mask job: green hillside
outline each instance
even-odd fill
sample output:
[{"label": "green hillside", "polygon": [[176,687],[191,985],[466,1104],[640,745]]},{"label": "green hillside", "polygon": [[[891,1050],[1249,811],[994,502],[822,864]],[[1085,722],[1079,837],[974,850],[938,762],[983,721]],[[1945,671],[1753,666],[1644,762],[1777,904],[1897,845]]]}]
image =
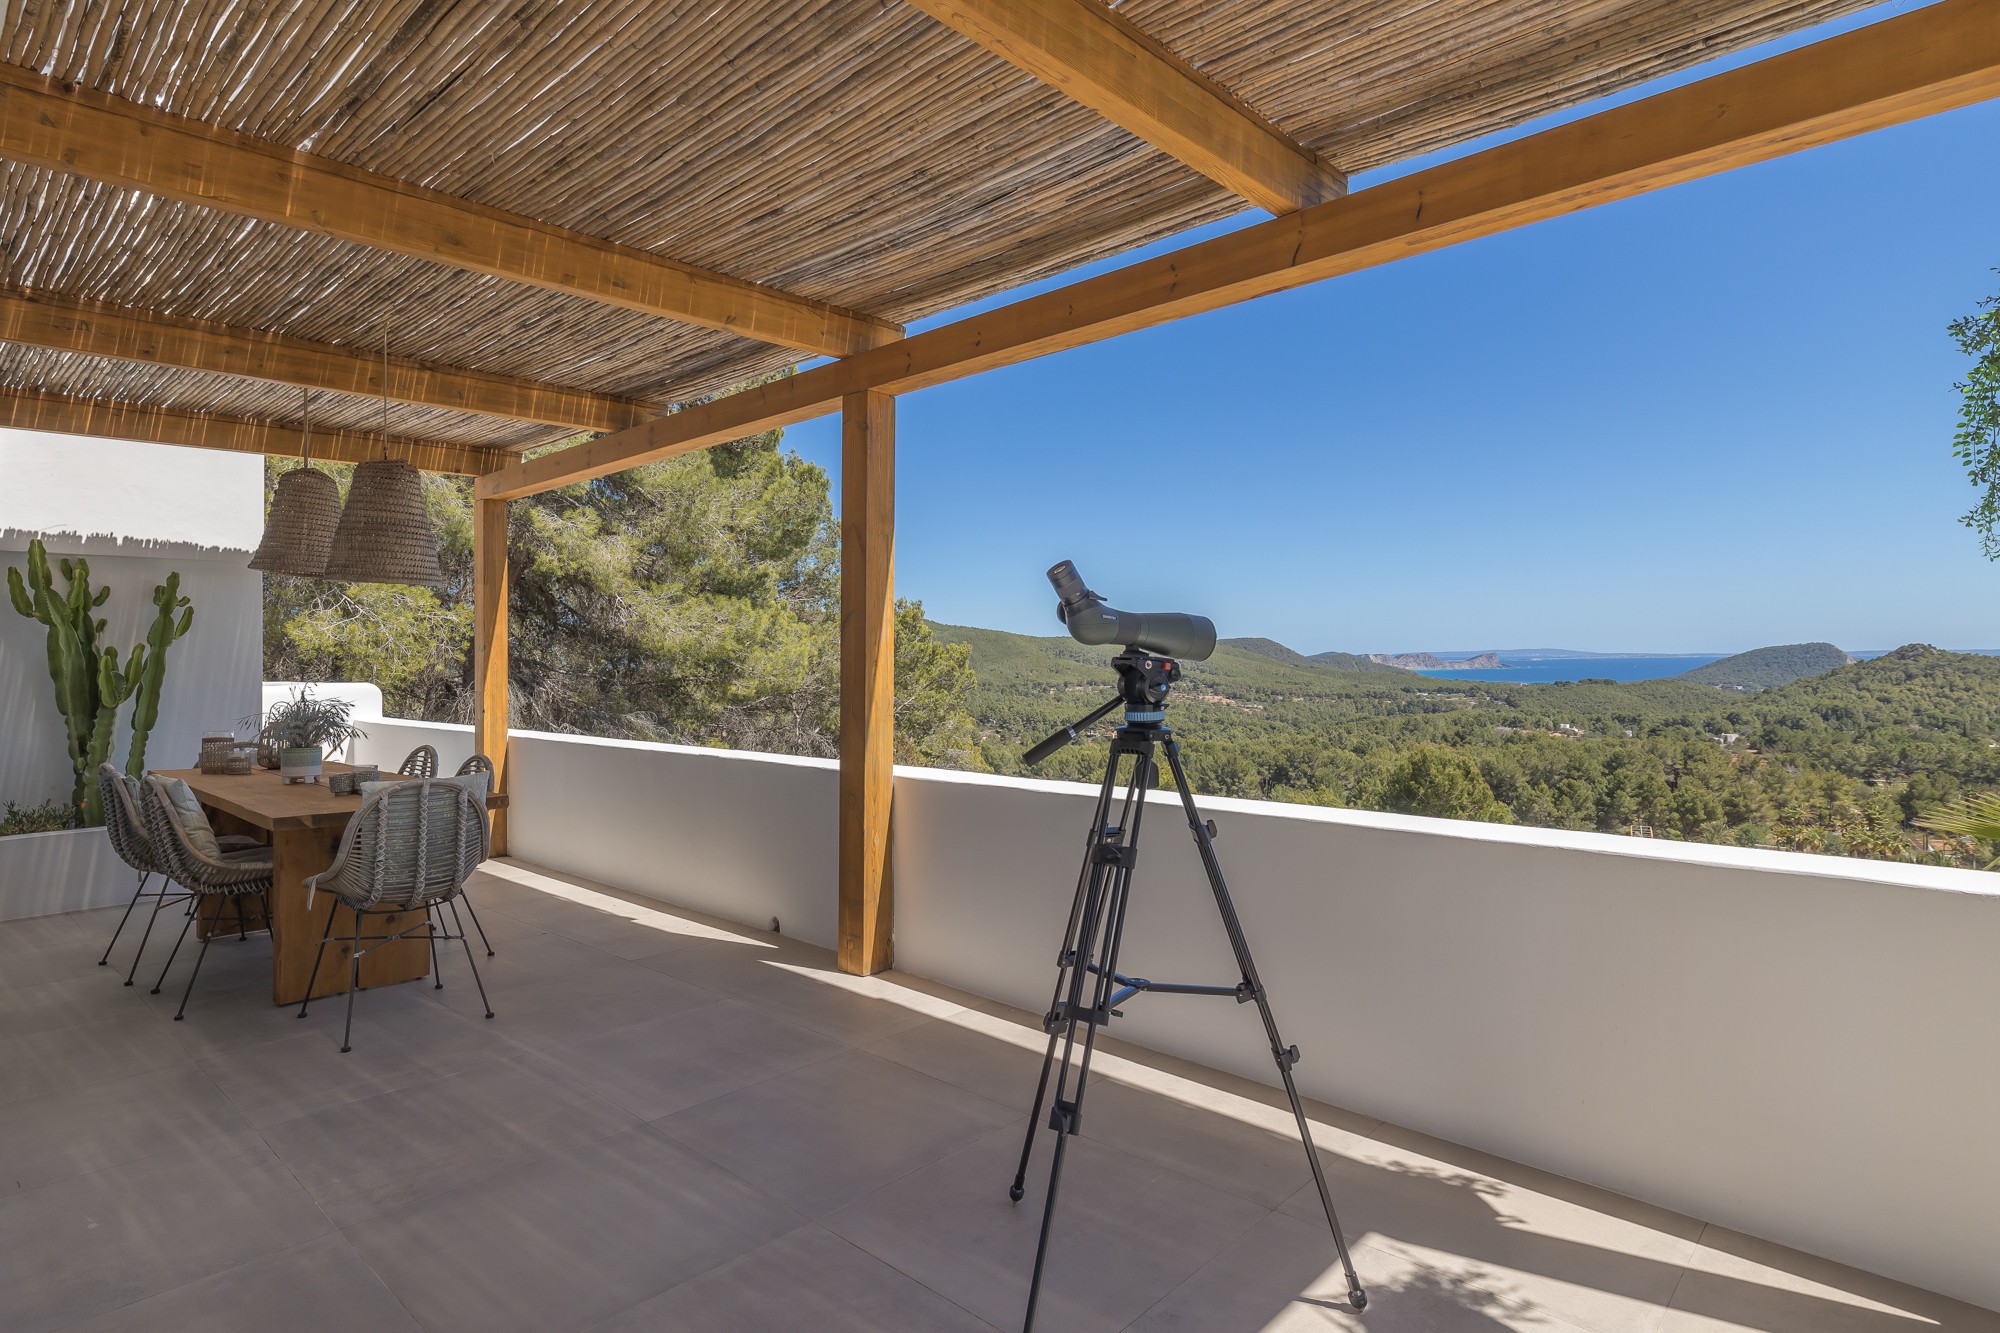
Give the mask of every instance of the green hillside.
[{"label": "green hillside", "polygon": [[1675,678],[1742,692],[1752,692],[1773,688],[1802,679],[1822,675],[1846,665],[1853,659],[1835,645],[1823,642],[1764,647],[1728,657],[1681,674]]},{"label": "green hillside", "polygon": [[[1268,640],[1229,640],[1206,662],[1189,664],[1170,713],[1198,790],[1208,793],[1620,832],[1641,826],[1661,837],[1884,856],[1955,859],[1918,841],[1909,821],[1960,791],[2000,788],[2000,658],[1947,653],[1918,645],[1749,695],[1688,679],[1540,684],[1442,680],[1394,670],[1332,670]],[[996,772],[1024,772],[1020,751],[1112,695],[1111,650],[1084,648],[1070,640],[939,625],[938,640],[970,645],[976,682],[969,706],[980,730],[980,755]],[[1094,782],[1101,776],[1107,727],[1034,770],[1038,775]]]}]

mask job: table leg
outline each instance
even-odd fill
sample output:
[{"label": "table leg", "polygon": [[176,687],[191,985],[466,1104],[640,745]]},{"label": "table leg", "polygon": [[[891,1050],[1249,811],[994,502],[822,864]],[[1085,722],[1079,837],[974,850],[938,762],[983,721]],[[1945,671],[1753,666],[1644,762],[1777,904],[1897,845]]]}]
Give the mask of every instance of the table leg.
[{"label": "table leg", "polygon": [[[279,830],[273,835],[274,879],[272,892],[273,996],[278,1005],[298,1004],[304,999],[329,916],[333,917],[333,931],[313,982],[312,999],[345,993],[350,973],[354,917],[328,893],[321,892],[308,908],[304,880],[328,868],[338,851],[340,828]],[[430,946],[421,934],[393,944],[369,946],[360,967],[363,988],[422,978],[430,972]],[[363,928],[365,937],[390,934],[421,922],[422,912],[369,916]]]}]

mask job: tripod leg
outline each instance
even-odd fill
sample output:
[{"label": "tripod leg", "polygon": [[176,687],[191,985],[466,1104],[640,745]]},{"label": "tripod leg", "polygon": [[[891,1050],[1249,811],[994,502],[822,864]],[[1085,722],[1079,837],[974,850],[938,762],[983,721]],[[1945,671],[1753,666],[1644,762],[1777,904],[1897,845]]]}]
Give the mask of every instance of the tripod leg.
[{"label": "tripod leg", "polygon": [[1079,963],[1077,932],[1088,902],[1093,902],[1100,886],[1094,883],[1095,849],[1102,841],[1115,786],[1117,755],[1112,755],[1099,793],[1089,837],[1059,955],[1056,982],[1044,1023],[1049,1035],[1033,1105],[1028,1120],[1016,1175],[1009,1189],[1009,1198],[1018,1203],[1024,1196],[1026,1175],[1060,1038],[1058,1018],[1070,969]]},{"label": "tripod leg", "polygon": [[1170,737],[1163,743],[1167,759],[1233,952],[1244,983],[1257,1007],[1298,1128],[1348,1285],[1350,1302],[1357,1311],[1366,1306],[1366,1295],[1355,1270],[1337,1218],[1306,1115],[1291,1071],[1298,1058],[1298,1050],[1284,1044],[1224,879],[1208,830],[1198,814],[1180,757],[1177,741]]},{"label": "tripod leg", "polygon": [[[1062,1047],[1050,1127],[1058,1130],[1022,1333],[1032,1333],[1068,1138],[1078,1134],[1097,1028],[1107,1019],[1131,884],[1130,849],[1135,849],[1151,763],[1151,744],[1135,751],[1113,747],[1110,770],[1115,774],[1120,753],[1134,754],[1134,764],[1117,841],[1102,836],[1092,852],[1092,901],[1082,916],[1077,956],[1068,976],[1068,1000],[1062,1011]],[[1095,976],[1088,1008],[1082,1003],[1085,979]],[[1073,1065],[1079,1024],[1084,1030],[1080,1056]],[[1064,1098],[1073,1071],[1075,1080],[1073,1097]]]}]

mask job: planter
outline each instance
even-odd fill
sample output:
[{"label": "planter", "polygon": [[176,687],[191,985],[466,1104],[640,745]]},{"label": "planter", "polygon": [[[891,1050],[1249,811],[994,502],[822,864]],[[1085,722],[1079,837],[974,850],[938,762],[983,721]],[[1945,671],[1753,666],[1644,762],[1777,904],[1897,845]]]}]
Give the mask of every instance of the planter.
[{"label": "planter", "polygon": [[137,876],[117,858],[102,827],[0,837],[0,921],[123,905],[130,901]]},{"label": "planter", "polygon": [[317,782],[321,776],[323,753],[322,746],[305,747],[285,747],[279,753],[279,770],[284,783]]}]

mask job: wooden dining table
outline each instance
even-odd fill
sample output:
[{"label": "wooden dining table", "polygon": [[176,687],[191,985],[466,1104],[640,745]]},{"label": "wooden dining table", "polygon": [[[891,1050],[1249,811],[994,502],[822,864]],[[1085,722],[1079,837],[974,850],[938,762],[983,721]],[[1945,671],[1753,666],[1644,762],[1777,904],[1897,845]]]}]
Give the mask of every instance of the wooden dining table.
[{"label": "wooden dining table", "polygon": [[[218,834],[244,833],[272,846],[274,864],[268,923],[252,904],[246,921],[224,910],[221,897],[199,923],[202,937],[268,928],[272,942],[272,994],[277,1006],[303,1002],[329,918],[334,925],[310,992],[313,998],[343,994],[349,986],[355,917],[328,892],[318,892],[309,905],[305,880],[331,867],[342,836],[361,803],[360,795],[336,796],[325,782],[284,783],[277,771],[258,768],[247,774],[211,774],[194,769],[162,771],[161,776],[186,780]],[[432,951],[421,929],[411,938],[370,946],[368,937],[392,935],[423,924],[423,912],[368,915],[359,976],[362,989],[419,979],[429,974]],[[326,775],[351,771],[348,765],[330,762],[322,766]],[[504,808],[505,795],[489,792],[488,809]],[[384,781],[412,780],[393,774],[382,774]]]}]

